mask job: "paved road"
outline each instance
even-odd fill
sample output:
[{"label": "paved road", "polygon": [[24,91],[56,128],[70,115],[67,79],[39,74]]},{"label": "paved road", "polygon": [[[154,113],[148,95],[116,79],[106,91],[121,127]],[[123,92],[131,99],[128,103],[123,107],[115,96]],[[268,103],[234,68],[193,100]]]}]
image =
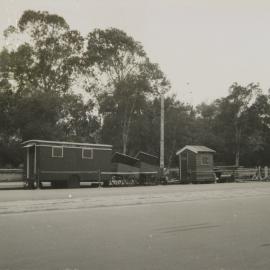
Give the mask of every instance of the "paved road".
[{"label": "paved road", "polygon": [[238,183],[230,184],[173,186],[97,189],[14,191],[0,191],[0,269],[95,269],[99,270],[112,269],[122,270],[131,269],[159,270],[182,269],[270,269],[270,183]]}]

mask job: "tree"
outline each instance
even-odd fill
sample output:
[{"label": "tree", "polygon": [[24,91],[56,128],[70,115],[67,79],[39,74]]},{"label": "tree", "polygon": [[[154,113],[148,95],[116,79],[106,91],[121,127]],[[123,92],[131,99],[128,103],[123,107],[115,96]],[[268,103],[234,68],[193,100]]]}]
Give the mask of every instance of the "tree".
[{"label": "tree", "polygon": [[89,99],[86,103],[81,95],[67,94],[62,97],[61,102],[61,117],[59,117],[57,124],[62,131],[64,135],[63,139],[72,141],[89,142],[94,143],[99,140],[98,136],[98,132],[100,127],[97,117],[93,112],[94,108],[93,102]]},{"label": "tree", "polygon": [[[165,98],[164,106],[165,114],[165,135],[164,139],[165,143],[165,163],[167,167],[171,167],[178,166],[176,152],[180,147],[191,143],[191,138],[193,123],[195,120],[195,112],[190,105],[182,103],[173,95]],[[160,98],[158,96],[152,100],[148,100],[141,109],[141,113],[134,116],[134,123],[130,131],[130,136],[132,139],[129,143],[130,152],[134,154],[140,150],[156,155],[158,155],[160,150],[160,133],[159,135],[160,127]]]},{"label": "tree", "polygon": [[268,154],[270,150],[270,142],[269,138],[270,128],[270,102],[269,95],[267,95],[260,93],[256,98],[255,102],[249,107],[247,114],[247,122],[248,120],[247,131],[248,136],[247,140],[246,151],[244,152],[245,156],[246,164],[251,165],[249,164],[264,165],[269,165],[269,159]]},{"label": "tree", "polygon": [[178,166],[178,160],[176,154],[177,150],[184,146],[188,144],[193,144],[194,130],[193,130],[195,119],[195,111],[191,105],[183,103],[177,100],[175,96],[170,96],[165,99],[165,157],[165,161],[168,167]]},{"label": "tree", "polygon": [[249,109],[256,99],[256,98],[260,92],[259,85],[251,83],[245,87],[234,83],[229,90],[229,95],[219,101],[220,113],[217,117],[221,126],[221,124],[228,134],[227,136],[234,148],[235,160],[235,165],[239,166],[240,159],[241,145],[243,145],[246,138],[247,132],[247,114]]},{"label": "tree", "polygon": [[[0,166],[5,166],[9,167],[16,166],[20,163],[20,155],[18,154],[19,144],[16,136],[14,136],[16,133],[16,127],[14,124],[14,111],[16,104],[16,96],[12,90],[12,86],[8,79],[8,72],[1,72],[0,75],[0,136]],[[3,59],[0,62],[0,70],[3,70],[3,68],[9,61],[9,57],[7,51],[3,50],[0,54],[0,59]]]},{"label": "tree", "polygon": [[10,26],[5,32],[6,39],[14,35],[21,36],[21,40],[17,48],[5,49],[8,53],[10,58],[9,63],[1,67],[4,71],[9,73],[9,80],[16,82],[16,91],[36,91],[65,93],[70,89],[76,77],[75,75],[80,63],[80,58],[83,47],[83,39],[78,31],[70,30],[68,25],[62,17],[45,12],[26,10],[18,21],[18,28]]},{"label": "tree", "polygon": [[122,152],[126,153],[129,140],[129,135],[133,119],[135,114],[139,114],[143,104],[149,97],[157,95],[162,91],[166,91],[169,87],[169,83],[157,65],[150,62],[140,43],[136,41],[121,30],[110,28],[112,29],[102,30],[97,29],[88,34],[88,46],[85,55],[85,74],[89,75],[87,79],[86,89],[93,94],[99,106],[99,111],[103,116],[105,125],[107,123],[106,118],[118,120],[118,126],[121,132],[120,138],[122,147]]},{"label": "tree", "polygon": [[18,139],[23,141],[33,139],[41,139],[52,140],[56,138],[62,138],[63,136],[61,131],[56,124],[61,116],[62,98],[55,93],[49,95],[40,91],[36,91],[30,96],[17,96],[16,105],[13,116],[14,122],[14,126],[16,127],[17,131],[16,135]]},{"label": "tree", "polygon": [[74,85],[80,80],[80,74],[84,40],[78,31],[71,30],[65,20],[60,16],[46,12],[26,10],[18,21],[18,27],[10,26],[4,33],[8,45],[0,51],[0,152],[0,163],[18,164],[22,159],[18,155],[10,156],[8,149],[15,149],[21,141],[29,139],[77,140],[94,142],[98,126],[96,118],[93,114],[93,102],[83,100],[82,96],[74,94]]},{"label": "tree", "polygon": [[220,107],[219,100],[216,100],[209,104],[203,103],[199,104],[196,108],[196,120],[193,122],[194,124],[192,129],[194,134],[193,137],[195,143],[199,145],[205,145],[215,150],[216,150],[215,160],[218,162],[223,160],[223,162],[228,160],[226,151],[229,149],[225,146],[226,142],[224,134],[224,130],[227,130],[227,128],[217,120],[219,116],[220,112]]}]

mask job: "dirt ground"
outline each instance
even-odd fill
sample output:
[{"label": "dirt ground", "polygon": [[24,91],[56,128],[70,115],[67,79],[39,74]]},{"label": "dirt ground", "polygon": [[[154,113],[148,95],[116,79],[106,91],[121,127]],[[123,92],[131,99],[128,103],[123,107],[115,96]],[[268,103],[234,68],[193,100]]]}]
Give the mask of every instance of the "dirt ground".
[{"label": "dirt ground", "polygon": [[95,269],[99,270],[112,269],[118,270],[135,269],[157,270],[201,269],[270,269],[269,249],[270,245],[270,183],[266,182],[242,183],[199,185],[187,185],[115,188],[40,190],[0,190],[0,269],[78,269]]}]

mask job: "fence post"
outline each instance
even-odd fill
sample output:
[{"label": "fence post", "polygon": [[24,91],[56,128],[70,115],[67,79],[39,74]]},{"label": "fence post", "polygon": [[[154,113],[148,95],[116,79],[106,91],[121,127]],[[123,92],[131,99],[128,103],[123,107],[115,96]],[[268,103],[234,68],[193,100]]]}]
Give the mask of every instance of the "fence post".
[{"label": "fence post", "polygon": [[261,170],[261,166],[259,166],[258,169],[258,180],[261,181],[262,181],[262,175]]},{"label": "fence post", "polygon": [[264,168],[264,180],[268,180],[268,168],[266,165]]},{"label": "fence post", "polygon": [[99,167],[98,173],[99,187],[101,186],[101,169]]}]

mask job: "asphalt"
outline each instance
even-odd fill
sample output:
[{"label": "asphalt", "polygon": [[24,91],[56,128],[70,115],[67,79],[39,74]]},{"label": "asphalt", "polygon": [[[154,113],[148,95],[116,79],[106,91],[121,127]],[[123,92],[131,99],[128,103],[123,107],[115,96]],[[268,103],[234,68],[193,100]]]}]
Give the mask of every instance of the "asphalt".
[{"label": "asphalt", "polygon": [[233,183],[229,184],[139,187],[129,188],[109,188],[62,190],[0,190],[0,269],[95,269],[99,270],[112,269],[122,270],[131,269],[161,270],[166,269],[270,269],[270,183]]}]

